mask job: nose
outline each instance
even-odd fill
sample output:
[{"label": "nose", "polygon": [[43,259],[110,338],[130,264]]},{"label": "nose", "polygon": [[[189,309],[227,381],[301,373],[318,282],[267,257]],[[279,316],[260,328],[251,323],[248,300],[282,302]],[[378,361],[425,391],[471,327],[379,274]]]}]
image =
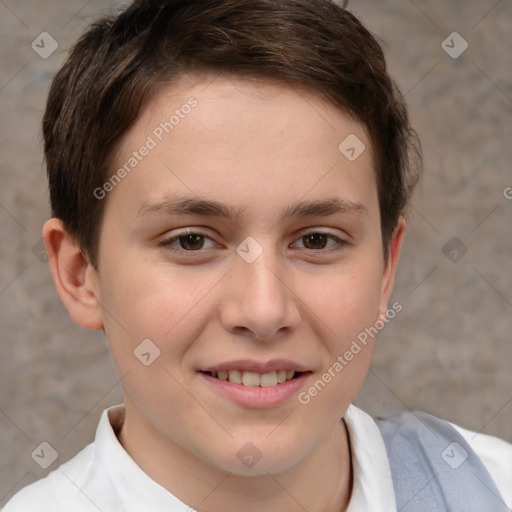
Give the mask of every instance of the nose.
[{"label": "nose", "polygon": [[225,329],[229,332],[250,337],[262,341],[271,341],[287,332],[292,332],[299,324],[301,320],[300,306],[301,302],[293,291],[293,284],[290,277],[291,273],[285,271],[284,263],[279,263],[276,258],[269,255],[270,251],[266,251],[254,262],[248,263],[239,257],[226,282],[228,288],[224,290],[224,299],[221,303],[220,319]]}]

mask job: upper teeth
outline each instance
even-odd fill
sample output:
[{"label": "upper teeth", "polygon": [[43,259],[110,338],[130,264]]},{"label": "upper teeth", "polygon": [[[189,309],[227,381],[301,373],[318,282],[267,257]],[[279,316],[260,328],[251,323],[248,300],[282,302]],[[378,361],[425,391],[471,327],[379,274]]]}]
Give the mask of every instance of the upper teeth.
[{"label": "upper teeth", "polygon": [[257,386],[268,387],[277,385],[278,383],[282,383],[293,378],[295,373],[293,370],[285,370],[273,371],[268,373],[262,374],[256,372],[248,371],[232,370],[226,371],[222,370],[217,372],[211,372],[213,376],[223,380],[227,380],[233,383],[240,384],[247,386]]}]

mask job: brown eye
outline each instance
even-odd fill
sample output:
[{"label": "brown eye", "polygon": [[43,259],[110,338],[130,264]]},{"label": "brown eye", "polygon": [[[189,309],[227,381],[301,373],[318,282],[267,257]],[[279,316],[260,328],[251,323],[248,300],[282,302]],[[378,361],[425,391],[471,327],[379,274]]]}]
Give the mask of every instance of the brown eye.
[{"label": "brown eye", "polygon": [[321,233],[313,233],[303,236],[302,239],[303,243],[306,248],[316,250],[325,248],[327,244],[328,235]]},{"label": "brown eye", "polygon": [[198,250],[202,248],[204,244],[204,236],[199,234],[189,234],[187,235],[181,236],[177,239],[181,248],[187,250],[191,251]]},{"label": "brown eye", "polygon": [[215,243],[207,234],[190,230],[179,233],[174,236],[170,237],[159,242],[160,247],[183,253],[187,252],[191,253],[192,252],[203,253],[210,249],[217,247]]},{"label": "brown eye", "polygon": [[292,246],[298,248],[315,255],[329,254],[337,250],[344,250],[349,244],[345,241],[332,234],[324,232],[318,232],[312,231],[300,237]]}]

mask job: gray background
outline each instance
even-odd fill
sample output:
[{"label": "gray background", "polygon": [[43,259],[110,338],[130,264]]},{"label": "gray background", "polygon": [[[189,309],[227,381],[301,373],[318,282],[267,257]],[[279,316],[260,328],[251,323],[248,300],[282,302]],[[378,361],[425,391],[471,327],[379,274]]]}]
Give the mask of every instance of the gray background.
[{"label": "gray background", "polygon": [[[367,382],[356,403],[373,414],[410,407],[425,410],[469,428],[512,440],[512,393],[510,365],[512,358],[512,203],[503,192],[512,187],[511,156],[511,104],[512,4],[511,0],[445,1],[398,0],[374,1],[352,0],[349,6],[378,38],[387,54],[390,70],[407,98],[413,122],[423,142],[425,177],[416,195],[393,300],[401,301],[405,309],[383,330]],[[109,358],[102,334],[75,327],[55,293],[47,264],[36,257],[42,224],[50,213],[40,145],[40,122],[50,81],[69,48],[88,21],[121,4],[103,1],[68,0],[64,1],[2,0],[0,4],[1,55],[0,78],[0,225],[2,242],[0,248],[0,374],[0,507],[17,489],[39,478],[91,441],[102,409],[121,401],[120,385]],[[47,470],[40,469],[30,454],[44,440],[56,448],[60,459]],[[60,44],[54,54],[43,60],[31,47],[32,41],[45,30]],[[467,50],[455,60],[440,45],[455,30],[470,44]],[[444,246],[455,236],[460,246]]]}]

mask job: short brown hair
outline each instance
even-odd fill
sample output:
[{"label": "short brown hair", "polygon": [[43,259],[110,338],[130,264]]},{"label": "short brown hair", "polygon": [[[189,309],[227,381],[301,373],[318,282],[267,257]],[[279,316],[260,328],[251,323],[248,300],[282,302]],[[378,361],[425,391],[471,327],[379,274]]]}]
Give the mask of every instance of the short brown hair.
[{"label": "short brown hair", "polygon": [[105,200],[98,200],[93,193],[108,177],[113,154],[122,137],[137,119],[144,103],[162,87],[170,85],[185,74],[205,72],[276,81],[312,91],[361,122],[368,130],[373,144],[378,188],[382,238],[386,258],[388,244],[394,228],[407,205],[420,172],[420,149],[416,134],[410,126],[404,99],[387,73],[383,52],[376,40],[351,13],[330,0],[136,0],[123,13],[96,21],[79,40],[52,84],[43,121],[44,146],[53,216],[60,218],[93,265],[97,266],[98,242]]}]

